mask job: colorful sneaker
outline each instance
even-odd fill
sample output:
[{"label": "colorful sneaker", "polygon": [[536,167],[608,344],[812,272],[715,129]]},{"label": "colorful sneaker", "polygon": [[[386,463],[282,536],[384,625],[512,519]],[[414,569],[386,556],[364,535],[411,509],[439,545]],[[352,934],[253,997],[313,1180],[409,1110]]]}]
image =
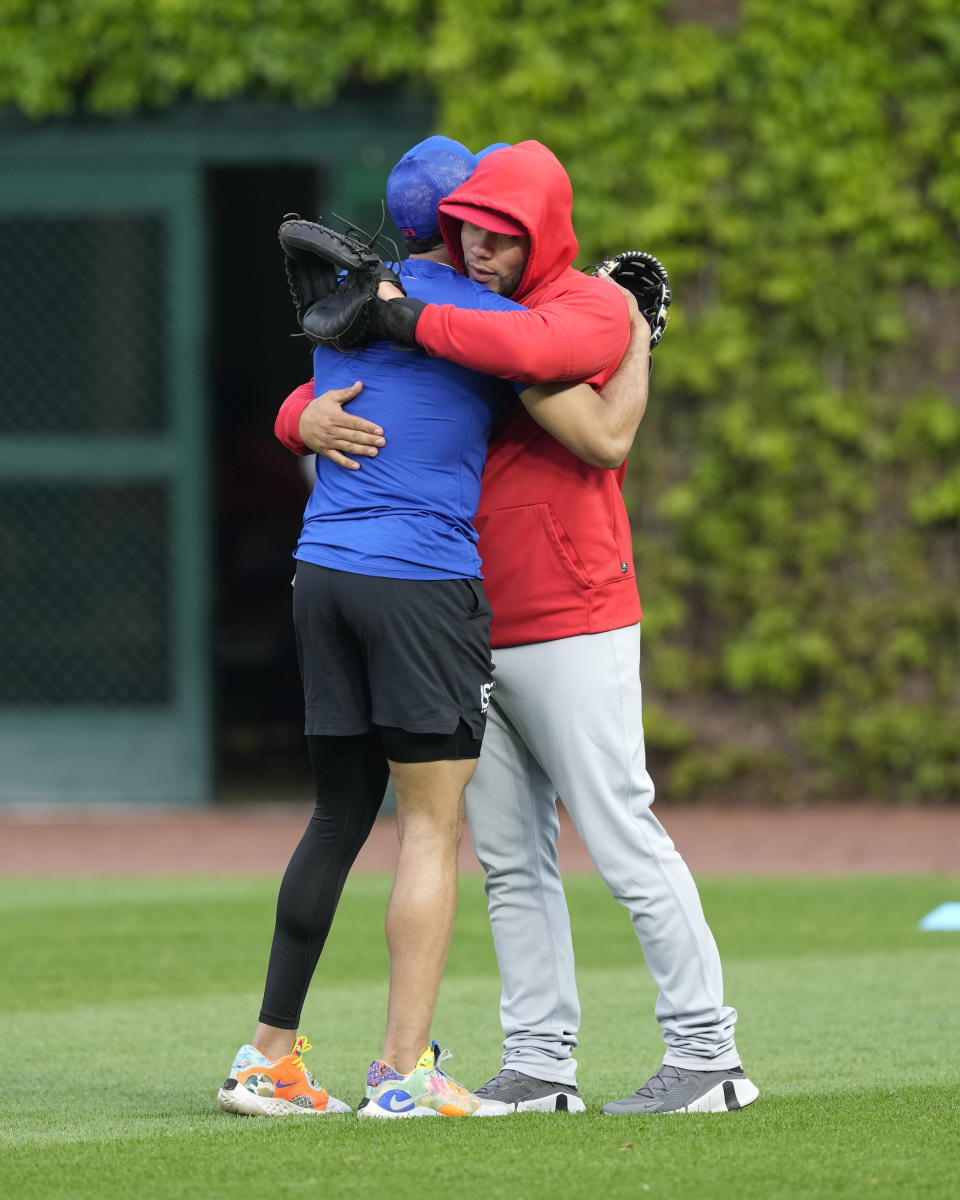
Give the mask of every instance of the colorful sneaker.
[{"label": "colorful sneaker", "polygon": [[463,1117],[475,1115],[481,1103],[473,1094],[449,1077],[438,1065],[451,1055],[448,1050],[441,1051],[435,1041],[421,1056],[412,1072],[404,1076],[382,1061],[376,1060],[371,1064],[367,1077],[366,1095],[357,1108],[358,1117],[393,1118],[431,1116]]},{"label": "colorful sneaker", "polygon": [[291,1053],[272,1063],[252,1045],[245,1045],[238,1051],[228,1078],[218,1092],[219,1107],[227,1112],[241,1115],[275,1117],[307,1113],[322,1115],[350,1113],[352,1109],[345,1103],[329,1095],[313,1078],[302,1062],[302,1055],[312,1048],[304,1037],[299,1037]]},{"label": "colorful sneaker", "polygon": [[608,1115],[633,1115],[647,1113],[718,1113],[738,1110],[754,1102],[760,1091],[746,1076],[741,1066],[725,1070],[697,1070],[665,1064],[641,1087],[629,1097],[602,1105],[601,1112]]}]

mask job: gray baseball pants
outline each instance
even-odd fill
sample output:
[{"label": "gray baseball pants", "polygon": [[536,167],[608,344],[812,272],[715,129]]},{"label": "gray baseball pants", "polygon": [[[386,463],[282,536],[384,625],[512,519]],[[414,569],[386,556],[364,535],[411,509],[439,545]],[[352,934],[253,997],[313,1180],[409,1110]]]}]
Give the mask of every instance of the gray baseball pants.
[{"label": "gray baseball pants", "polygon": [[467,814],[476,853],[485,870],[490,920],[502,979],[501,1014],[505,1066],[543,1080],[575,1084],[575,1058],[580,1015],[569,916],[558,865],[558,792],[598,871],[615,899],[627,908],[659,995],[654,1009],[666,1046],[664,1063],[701,1069],[725,1069],[740,1064],[733,1036],[737,1011],[723,1004],[721,963],[691,873],[650,808],[655,793],[645,762],[639,670],[640,626],[494,651],[496,683],[478,768],[466,792]]}]

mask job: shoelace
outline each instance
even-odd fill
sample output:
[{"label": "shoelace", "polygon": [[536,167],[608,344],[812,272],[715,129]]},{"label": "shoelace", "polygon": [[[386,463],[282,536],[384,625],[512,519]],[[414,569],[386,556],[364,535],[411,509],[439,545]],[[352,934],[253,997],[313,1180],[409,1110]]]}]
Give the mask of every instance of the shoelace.
[{"label": "shoelace", "polygon": [[305,1070],[302,1058],[303,1054],[311,1050],[313,1046],[303,1037],[299,1037],[295,1043],[292,1054],[295,1061],[294,1066],[299,1069]]},{"label": "shoelace", "polygon": [[440,1069],[440,1064],[453,1057],[452,1052],[448,1049],[440,1050],[437,1043],[433,1043],[434,1057],[434,1064],[432,1069],[436,1071],[445,1078],[449,1080],[449,1077],[446,1072]]},{"label": "shoelace", "polygon": [[646,1098],[656,1099],[659,1094],[664,1094],[668,1090],[669,1084],[665,1076],[666,1071],[670,1070],[674,1071],[674,1081],[680,1078],[675,1069],[665,1064],[635,1093]]},{"label": "shoelace", "polygon": [[433,1043],[434,1055],[434,1065],[433,1069],[445,1080],[449,1088],[459,1095],[469,1095],[468,1090],[454,1080],[444,1071],[440,1069],[440,1064],[453,1056],[451,1051],[447,1049],[440,1050],[437,1043]]},{"label": "shoelace", "polygon": [[292,1065],[293,1069],[302,1071],[308,1084],[315,1089],[320,1091],[324,1090],[320,1084],[316,1081],[312,1075],[306,1068],[302,1058],[303,1054],[312,1050],[312,1045],[307,1041],[305,1037],[299,1037],[296,1042],[292,1053],[293,1061]]},{"label": "shoelace", "polygon": [[512,1069],[504,1068],[496,1076],[481,1087],[474,1089],[474,1094],[486,1098],[496,1099],[498,1091],[513,1087],[522,1075]]}]

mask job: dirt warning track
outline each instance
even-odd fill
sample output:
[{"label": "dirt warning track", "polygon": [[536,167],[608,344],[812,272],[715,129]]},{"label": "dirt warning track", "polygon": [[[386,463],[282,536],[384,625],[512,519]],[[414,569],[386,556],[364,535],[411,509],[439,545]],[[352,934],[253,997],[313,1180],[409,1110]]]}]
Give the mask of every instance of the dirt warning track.
[{"label": "dirt warning track", "polygon": [[[0,810],[0,874],[97,875],[281,872],[309,817],[312,805],[303,803],[195,809],[129,809],[61,810],[25,808]],[[960,873],[960,807],[893,809],[859,805],[783,810],[661,804],[654,809],[695,874],[866,873]],[[396,861],[397,837],[393,817],[379,819],[354,868],[363,871],[391,871]],[[561,814],[560,859],[564,872],[592,870],[592,864],[566,814]],[[467,872],[480,870],[467,833],[461,847],[461,869]]]}]

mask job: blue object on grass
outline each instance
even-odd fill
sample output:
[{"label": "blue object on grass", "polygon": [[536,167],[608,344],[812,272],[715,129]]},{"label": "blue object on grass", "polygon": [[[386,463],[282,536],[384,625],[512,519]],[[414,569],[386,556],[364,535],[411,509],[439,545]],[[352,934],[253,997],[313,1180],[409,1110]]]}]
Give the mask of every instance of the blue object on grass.
[{"label": "blue object on grass", "polygon": [[960,902],[945,902],[938,906],[920,920],[919,928],[924,931],[960,931]]}]

